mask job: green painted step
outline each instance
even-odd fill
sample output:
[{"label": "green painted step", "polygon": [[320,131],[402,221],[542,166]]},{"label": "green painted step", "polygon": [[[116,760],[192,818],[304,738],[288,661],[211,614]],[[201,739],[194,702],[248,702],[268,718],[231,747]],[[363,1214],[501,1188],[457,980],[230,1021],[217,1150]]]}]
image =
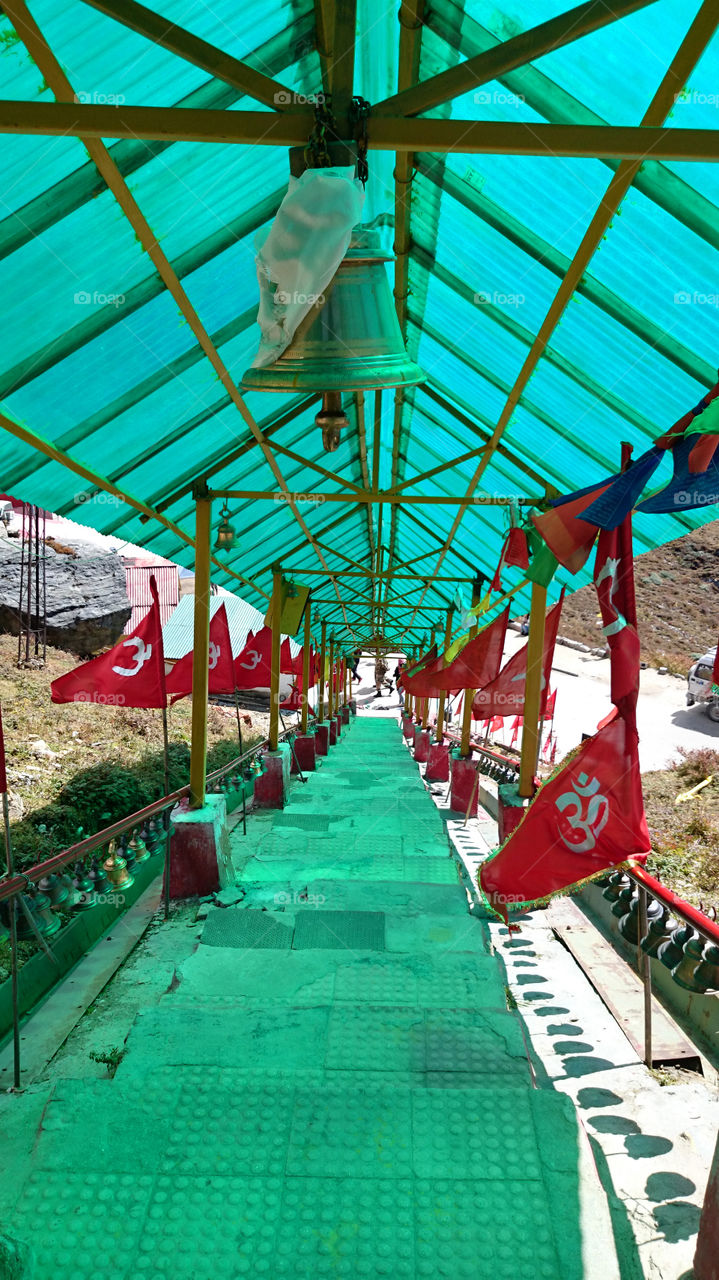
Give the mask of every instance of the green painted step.
[{"label": "green painted step", "polygon": [[238,960],[235,950],[201,947],[180,967],[178,988],[163,998],[166,1005],[224,999],[259,1002],[277,999],[298,1005],[366,1003],[429,1007],[506,1008],[505,989],[495,958],[484,954],[441,953],[437,955],[401,954],[353,951],[338,955],[328,951],[285,951],[268,956],[249,951]]},{"label": "green painted step", "polygon": [[470,1072],[502,1087],[530,1085],[529,1067],[519,1021],[510,1012],[456,1008],[440,1009],[363,1004],[330,1006],[219,1009],[165,1005],[140,1013],[128,1041],[128,1052],[117,1073],[117,1080],[127,1069],[149,1071],[161,1065],[211,1065],[223,1062],[230,1066],[262,1068],[280,1063],[294,1069],[324,1069],[348,1072],[348,1080],[353,1070]]}]

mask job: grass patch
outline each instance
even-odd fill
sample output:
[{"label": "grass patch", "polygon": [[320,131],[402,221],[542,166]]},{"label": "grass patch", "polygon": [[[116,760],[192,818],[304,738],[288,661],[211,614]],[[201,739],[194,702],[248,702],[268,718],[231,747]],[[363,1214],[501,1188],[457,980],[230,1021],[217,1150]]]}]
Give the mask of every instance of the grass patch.
[{"label": "grass patch", "polygon": [[[705,747],[691,752],[681,751],[678,758],[668,769],[642,775],[647,820],[654,852],[647,861],[647,870],[695,906],[719,905],[719,752]],[[713,777],[712,782],[691,799],[676,805],[677,796],[695,786],[709,776]]]}]

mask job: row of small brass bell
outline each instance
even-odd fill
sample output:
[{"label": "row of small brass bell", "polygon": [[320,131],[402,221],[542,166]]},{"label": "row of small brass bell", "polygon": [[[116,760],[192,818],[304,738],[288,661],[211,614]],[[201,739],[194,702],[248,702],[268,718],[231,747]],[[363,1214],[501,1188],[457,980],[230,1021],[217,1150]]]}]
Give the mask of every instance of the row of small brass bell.
[{"label": "row of small brass bell", "polygon": [[[629,902],[629,909],[627,913],[622,915],[619,925],[619,931],[624,938],[633,945],[639,945],[641,937],[639,910],[639,893],[632,890]],[[647,919],[648,927],[662,916],[662,907],[655,899],[649,899],[647,906]],[[620,914],[617,910],[621,902],[627,900],[623,897],[627,890],[623,890],[612,911],[616,914]]]}]

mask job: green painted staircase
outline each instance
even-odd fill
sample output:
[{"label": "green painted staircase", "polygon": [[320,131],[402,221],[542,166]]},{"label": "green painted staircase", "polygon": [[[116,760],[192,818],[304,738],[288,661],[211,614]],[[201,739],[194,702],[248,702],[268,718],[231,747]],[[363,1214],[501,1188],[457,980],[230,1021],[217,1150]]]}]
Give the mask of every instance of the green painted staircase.
[{"label": "green painted staircase", "polygon": [[507,1008],[503,978],[482,920],[470,915],[442,820],[402,742],[395,722],[358,717],[308,784],[294,783],[290,808],[251,816],[245,836],[232,836],[244,897],[238,906],[210,909],[199,947],[183,965],[171,992],[137,1018],[127,1041],[127,1053],[113,1081],[60,1081],[46,1109],[31,1175],[17,1203],[12,1232],[35,1242],[39,1280],[234,1280],[246,1276],[346,1280],[380,1277],[473,1280],[578,1280],[584,1274],[580,1220],[580,1138],[572,1102],[558,1093],[535,1089],[519,1018]]}]

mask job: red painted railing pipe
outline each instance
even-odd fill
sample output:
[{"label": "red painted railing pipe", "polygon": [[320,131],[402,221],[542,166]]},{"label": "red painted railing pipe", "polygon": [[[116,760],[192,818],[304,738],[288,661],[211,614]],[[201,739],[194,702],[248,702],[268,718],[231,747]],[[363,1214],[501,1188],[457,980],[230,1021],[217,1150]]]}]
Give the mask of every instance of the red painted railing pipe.
[{"label": "red painted railing pipe", "polygon": [[[190,788],[189,784],[163,797],[140,810],[54,855],[43,862],[24,869],[21,873],[0,882],[0,902],[27,888],[28,882],[37,883],[40,879],[106,845],[117,836],[132,830],[189,795]],[[207,775],[207,782],[213,782],[236,769],[268,745],[266,739],[241,755],[235,758],[227,764]],[[287,730],[281,737],[287,736],[293,730]]]},{"label": "red painted railing pipe", "polygon": [[660,901],[678,916],[694,926],[697,930],[714,943],[719,944],[719,923],[713,921],[701,911],[685,901],[640,867],[633,867],[629,874],[634,881],[645,888],[652,897]]}]

